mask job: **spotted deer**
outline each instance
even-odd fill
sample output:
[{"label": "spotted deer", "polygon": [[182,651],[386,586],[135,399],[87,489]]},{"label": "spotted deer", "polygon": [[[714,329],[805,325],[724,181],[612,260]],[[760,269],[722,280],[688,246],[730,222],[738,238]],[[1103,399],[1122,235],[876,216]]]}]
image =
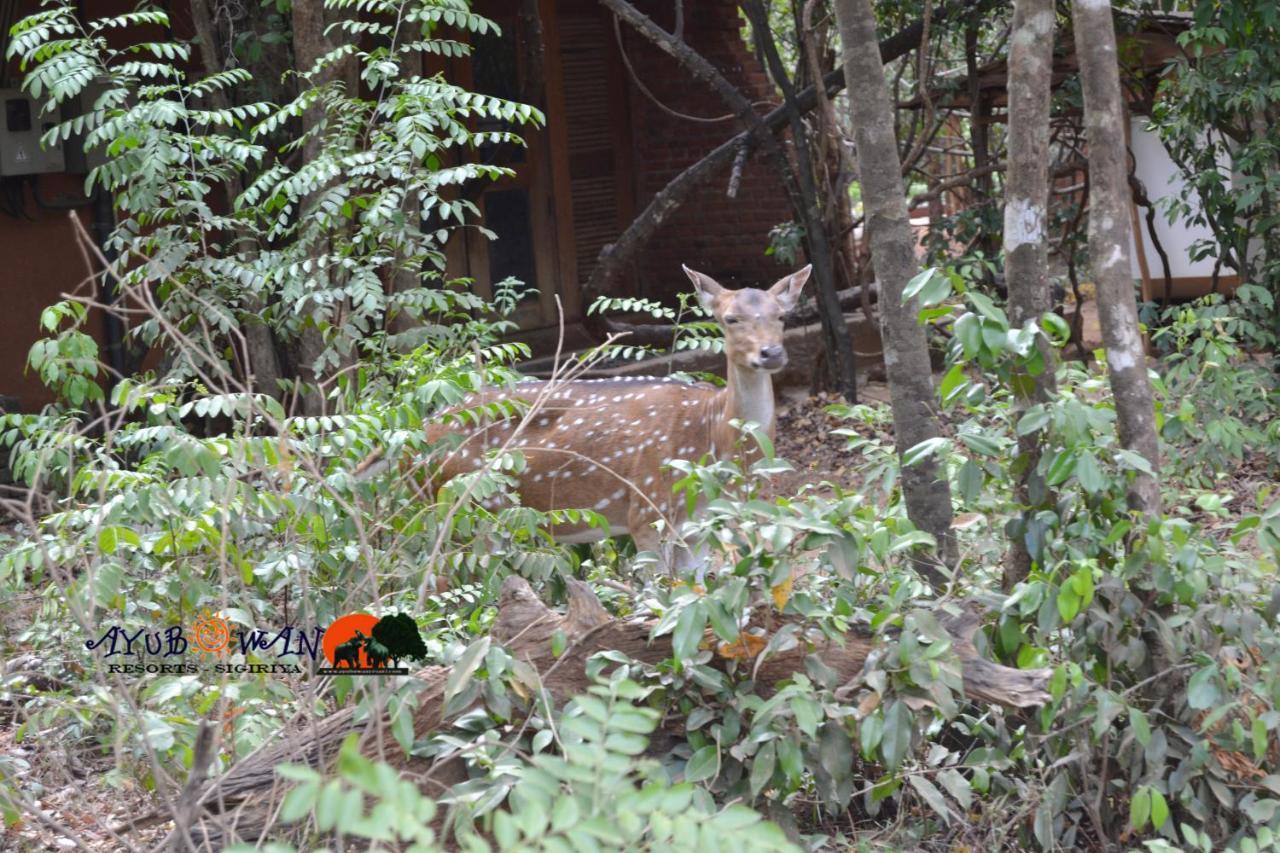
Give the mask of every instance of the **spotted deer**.
[{"label": "spotted deer", "polygon": [[[469,407],[509,397],[537,403],[513,437],[521,419],[499,420],[465,430],[465,439],[443,460],[435,479],[439,483],[484,464],[486,451],[506,445],[523,453],[526,464],[517,489],[523,505],[541,510],[584,508],[598,513],[608,520],[608,531],[586,525],[563,525],[551,530],[557,541],[572,543],[595,541],[610,535],[632,535],[638,550],[657,552],[668,569],[702,568],[699,559],[675,536],[685,518],[685,502],[672,493],[676,476],[667,466],[673,460],[720,459],[734,453],[742,437],[731,421],[756,422],[773,438],[775,421],[772,375],[784,367],[788,358],[783,344],[784,316],[793,309],[810,274],[809,265],[765,289],[728,290],[706,275],[684,267],[700,301],[723,329],[727,371],[724,388],[651,377],[518,383],[513,389],[485,391],[465,401]],[[462,428],[436,423],[427,428],[427,438],[433,442]]]}]

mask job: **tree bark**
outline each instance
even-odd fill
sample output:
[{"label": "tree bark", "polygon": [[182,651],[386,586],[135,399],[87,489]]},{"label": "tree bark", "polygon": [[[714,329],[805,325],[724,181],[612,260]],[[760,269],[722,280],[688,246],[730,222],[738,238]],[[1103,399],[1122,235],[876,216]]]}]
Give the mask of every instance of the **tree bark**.
[{"label": "tree bark", "polygon": [[[1115,402],[1120,445],[1145,457],[1153,472],[1159,471],[1158,441],[1155,425],[1153,395],[1148,376],[1145,351],[1139,330],[1136,302],[1130,268],[1130,195],[1127,177],[1125,115],[1119,79],[1118,59],[1111,5],[1107,0],[1072,0],[1072,11],[1082,84],[1090,177],[1088,248],[1097,290],[1098,310],[1107,357],[1110,382]],[[1160,496],[1157,476],[1136,471],[1129,492],[1130,505],[1151,520],[1160,516]]]},{"label": "tree bark", "polygon": [[[924,327],[917,321],[918,305],[914,298],[903,305],[902,292],[918,270],[915,240],[911,230],[894,127],[893,106],[876,42],[875,18],[869,0],[836,0],[835,7],[842,40],[843,58],[872,260],[882,291],[880,314],[886,371],[891,393],[896,447],[901,459],[911,447],[942,434],[936,408],[937,399]],[[936,537],[940,560],[954,569],[958,555],[951,528],[952,509],[949,483],[937,458],[932,455],[913,465],[903,465],[901,475],[908,514],[915,525]],[[936,586],[942,575],[936,568],[928,573]]]},{"label": "tree bark", "polygon": [[[237,841],[257,842],[269,824],[285,792],[274,770],[285,763],[328,769],[342,741],[351,733],[360,734],[362,751],[393,765],[431,796],[464,777],[456,761],[439,763],[404,755],[395,746],[380,756],[376,729],[390,727],[386,713],[375,719],[357,720],[348,708],[247,758],[205,788],[197,800],[201,809],[193,829],[197,848],[206,843],[216,848]],[[590,686],[586,671],[587,659],[603,650],[617,650],[638,661],[654,665],[672,656],[671,634],[650,641],[654,621],[611,618],[587,585],[570,579],[568,610],[562,615],[544,606],[524,579],[510,575],[503,584],[491,637],[538,676],[530,690],[545,689],[557,706]],[[953,658],[940,664],[958,668],[967,699],[1019,708],[1033,707],[1048,701],[1047,685],[1052,669],[1022,670],[1004,667],[980,656],[972,641],[980,623],[979,612],[966,605],[959,614],[940,614],[940,621],[952,636]],[[806,671],[805,660],[812,654],[836,673],[840,684],[854,680],[877,645],[875,637],[854,630],[842,642],[824,641],[773,654],[760,663],[753,679],[761,695],[770,695],[776,685]],[[414,739],[419,742],[471,707],[447,716],[443,697],[450,670],[443,667],[427,667],[416,674],[421,683],[413,716]],[[742,667],[744,661],[716,656],[713,661],[718,668]],[[763,625],[770,614],[753,614],[752,624]],[[561,655],[552,652],[559,633],[565,647]],[[667,722],[683,733],[683,720],[671,719]],[[771,614],[774,629],[786,622]],[[705,641],[714,647],[716,638],[709,631]]]},{"label": "tree bark", "polygon": [[783,94],[795,153],[795,173],[798,180],[799,198],[796,212],[804,225],[809,258],[813,266],[829,365],[836,387],[849,402],[857,402],[856,364],[852,346],[837,300],[833,252],[828,238],[814,173],[814,161],[809,150],[808,131],[797,103],[796,92],[778,53],[765,9],[760,0],[748,0],[742,4],[750,21],[757,44],[764,55],[771,75]]},{"label": "tree bark", "polygon": [[[325,34],[327,20],[323,2],[292,2],[292,32],[295,67],[302,71],[310,71],[318,60],[336,46]],[[325,350],[322,331],[312,320],[302,327],[297,346],[297,371],[300,378],[311,388],[301,396],[301,408],[305,414],[315,416],[323,413],[324,397],[318,386],[321,377],[316,373],[315,364]],[[318,86],[349,75],[349,59],[340,66],[329,66],[307,85]],[[306,141],[302,149],[303,163],[311,162],[317,157],[323,145],[322,136],[312,134]],[[312,130],[323,118],[321,108],[313,107],[303,115],[302,121],[304,132]],[[317,246],[314,251],[317,255],[329,253],[327,246]],[[357,81],[348,80],[349,86]]]},{"label": "tree bark", "polygon": [[[993,184],[990,171],[986,168],[991,163],[990,144],[990,106],[982,89],[978,58],[978,39],[983,18],[981,9],[976,8],[971,11],[964,33],[964,49],[970,101],[970,138],[975,176],[970,202],[980,213],[978,247],[986,258],[994,258],[995,250],[994,235],[991,230],[988,205],[994,201]],[[984,280],[989,281],[989,276],[984,273]]]},{"label": "tree bark", "polygon": [[[279,398],[282,393],[278,382],[282,375],[272,330],[261,319],[264,307],[257,297],[250,295],[245,298],[246,315],[240,319],[245,341],[244,366],[244,380],[247,388]],[[224,70],[219,54],[219,41],[208,0],[192,0],[190,7],[194,26],[200,45],[200,55],[206,74],[211,76]],[[229,204],[243,191],[243,182],[239,175],[233,174],[224,182]],[[210,90],[209,98],[214,109],[227,109],[230,104],[223,90],[215,88]],[[237,235],[242,239],[248,239],[246,235]]]},{"label": "tree bark", "polygon": [[[1009,52],[1008,85],[1008,158],[1003,239],[1010,322],[1019,327],[1051,310],[1052,304],[1048,272],[1048,239],[1046,227],[1049,191],[1049,126],[1055,14],[1053,0],[1016,0]],[[1017,499],[1025,508],[1011,541],[1004,574],[1006,591],[1027,577],[1033,561],[1025,540],[1026,522],[1049,499],[1043,475],[1037,471],[1041,453],[1040,434],[1019,437]],[[1016,412],[1048,400],[1054,388],[1055,352],[1045,339],[1038,338],[1045,369],[1038,375],[1017,374],[1013,383]]]}]

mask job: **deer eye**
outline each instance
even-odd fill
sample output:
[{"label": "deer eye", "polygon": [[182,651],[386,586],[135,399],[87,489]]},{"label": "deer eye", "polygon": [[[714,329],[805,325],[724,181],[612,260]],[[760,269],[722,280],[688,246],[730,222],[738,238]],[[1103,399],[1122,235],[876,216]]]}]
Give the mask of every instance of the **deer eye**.
[{"label": "deer eye", "polygon": [[738,324],[741,320],[741,318],[734,316],[728,316],[724,318],[725,325],[734,325]]}]

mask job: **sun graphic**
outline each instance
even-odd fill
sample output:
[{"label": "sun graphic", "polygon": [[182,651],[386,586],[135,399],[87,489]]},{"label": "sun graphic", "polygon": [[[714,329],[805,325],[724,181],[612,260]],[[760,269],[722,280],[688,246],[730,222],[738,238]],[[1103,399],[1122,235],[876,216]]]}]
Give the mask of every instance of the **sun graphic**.
[{"label": "sun graphic", "polygon": [[209,611],[205,610],[199,618],[192,624],[191,644],[196,651],[209,655],[221,657],[226,655],[230,649],[231,632],[230,625],[226,619]]},{"label": "sun graphic", "polygon": [[[364,613],[352,613],[339,618],[327,629],[322,639],[322,647],[324,654],[330,665],[336,667],[339,659],[338,647],[354,639],[358,630],[364,637],[371,637],[374,626],[379,622],[377,617]],[[364,649],[352,649],[356,656],[360,667],[369,667],[369,661]],[[343,661],[349,665],[351,661]]]}]

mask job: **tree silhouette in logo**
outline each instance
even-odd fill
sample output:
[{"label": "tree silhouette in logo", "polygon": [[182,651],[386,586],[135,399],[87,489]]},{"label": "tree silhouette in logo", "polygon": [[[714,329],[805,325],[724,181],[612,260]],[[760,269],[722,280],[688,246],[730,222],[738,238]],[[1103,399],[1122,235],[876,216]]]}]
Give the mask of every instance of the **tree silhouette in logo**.
[{"label": "tree silhouette in logo", "polygon": [[393,667],[399,668],[399,661],[402,657],[417,660],[425,658],[428,652],[415,622],[408,614],[400,613],[382,617],[372,629],[372,638],[386,649],[387,655],[391,658]]}]

